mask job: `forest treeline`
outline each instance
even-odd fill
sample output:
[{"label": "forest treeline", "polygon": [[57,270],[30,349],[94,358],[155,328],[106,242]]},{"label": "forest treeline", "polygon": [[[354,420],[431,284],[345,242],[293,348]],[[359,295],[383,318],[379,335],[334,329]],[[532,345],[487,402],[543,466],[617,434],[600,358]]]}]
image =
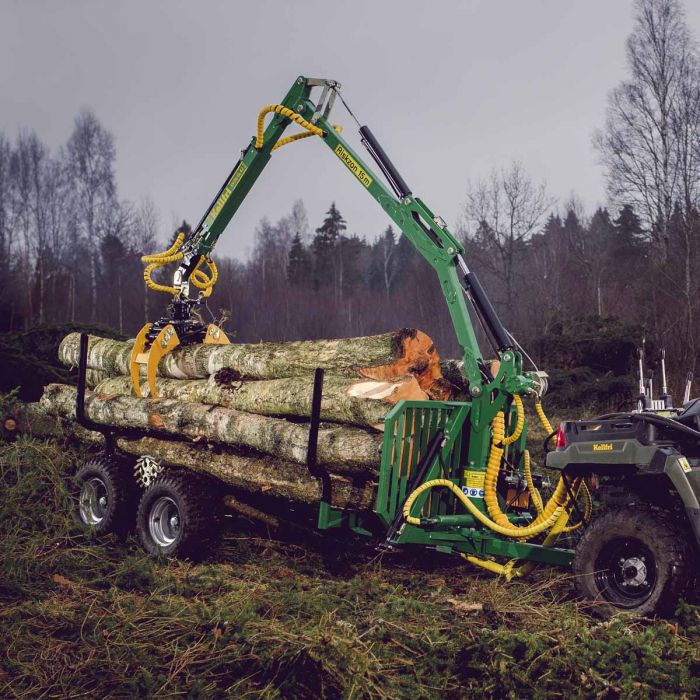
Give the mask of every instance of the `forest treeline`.
[{"label": "forest treeline", "polygon": [[[664,346],[675,374],[696,369],[700,336],[698,261],[700,244],[700,72],[697,48],[678,0],[637,0],[635,23],[626,45],[628,69],[625,79],[609,93],[607,115],[592,144],[604,170],[610,205],[587,213],[573,195],[567,203],[556,202],[518,161],[466,184],[462,217],[451,227],[465,244],[467,262],[478,274],[510,331],[538,362],[574,367],[589,350],[606,371],[619,360],[619,347],[606,359],[595,346],[613,337],[624,342],[625,365],[643,334],[657,347]],[[167,297],[145,290],[140,255],[167,247],[175,232],[160,232],[156,207],[147,200],[137,204],[119,199],[116,185],[114,140],[92,111],[80,112],[65,145],[52,153],[35,133],[21,132],[14,140],[0,134],[0,330],[20,330],[47,323],[100,322],[130,335],[163,312]],[[262,218],[255,232],[253,252],[245,262],[215,255],[221,276],[203,317],[229,317],[224,327],[239,341],[275,340],[363,335],[401,326],[420,327],[432,336],[444,355],[459,356],[446,304],[434,272],[399,231],[389,225],[382,231],[355,232],[350,216],[346,222],[340,196],[320,221],[309,221],[301,200],[277,223]]]}]

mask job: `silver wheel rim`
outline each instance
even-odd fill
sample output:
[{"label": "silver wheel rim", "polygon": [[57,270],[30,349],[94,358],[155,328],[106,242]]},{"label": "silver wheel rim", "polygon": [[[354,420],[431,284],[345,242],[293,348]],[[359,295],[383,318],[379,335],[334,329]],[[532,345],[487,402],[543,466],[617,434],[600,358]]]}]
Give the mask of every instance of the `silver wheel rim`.
[{"label": "silver wheel rim", "polygon": [[107,515],[109,506],[109,502],[106,484],[98,477],[93,477],[83,482],[80,492],[79,499],[79,511],[81,519],[86,525],[98,525],[104,521]]},{"label": "silver wheel rim", "polygon": [[149,532],[155,544],[161,547],[167,547],[174,543],[180,535],[181,529],[181,521],[179,508],[172,498],[166,496],[162,496],[154,501],[150,510],[148,521]]}]

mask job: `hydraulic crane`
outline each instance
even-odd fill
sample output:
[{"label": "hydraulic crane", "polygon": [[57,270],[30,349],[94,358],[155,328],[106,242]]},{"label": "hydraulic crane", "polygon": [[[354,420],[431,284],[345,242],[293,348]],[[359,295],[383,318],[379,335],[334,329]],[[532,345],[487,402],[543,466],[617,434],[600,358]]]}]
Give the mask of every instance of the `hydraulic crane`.
[{"label": "hydraulic crane", "polygon": [[[228,343],[224,332],[215,325],[205,325],[193,316],[193,309],[209,294],[218,274],[209,254],[277,148],[302,138],[318,137],[377,202],[432,267],[438,276],[462,354],[471,399],[467,402],[401,402],[387,417],[376,513],[387,529],[385,546],[414,542],[460,553],[474,562],[495,570],[502,566],[482,559],[483,555],[497,555],[566,564],[572,553],[551,547],[506,540],[503,536],[523,538],[554,529],[554,536],[564,529],[582,481],[562,479],[549,504],[543,504],[536,491],[525,445],[526,422],[521,396],[529,395],[537,399],[546,391],[546,374],[536,371],[524,371],[521,350],[501,322],[475,273],[467,265],[464,248],[440,216],[435,215],[412,191],[369,128],[361,125],[347,106],[337,81],[299,76],[280,104],[265,106],[258,115],[257,131],[189,238],[180,233],[171,249],[159,255],[144,257],[146,282],[152,287],[173,294],[168,315],[140,330],[133,350],[131,372],[134,391],[140,396],[140,364],[146,364],[150,396],[156,396],[155,375],[160,358],[179,344],[206,342]],[[328,120],[337,97],[342,101],[358,125],[362,142],[384,177],[385,183]],[[531,485],[538,514],[532,520],[526,510],[504,512],[496,488],[506,477],[514,487]],[[318,526],[333,527],[348,522],[359,531],[367,531],[360,518],[336,512],[322,501]],[[468,309],[470,305],[483,326],[497,354],[498,363],[485,363]],[[178,260],[172,286],[159,285],[150,278],[153,269]],[[284,131],[295,122],[303,131],[283,138]],[[200,289],[199,298],[189,298],[190,282]],[[467,509],[467,513],[455,513],[457,501]],[[310,94],[320,88],[320,97],[315,102]],[[501,467],[504,460],[509,466],[507,475]],[[202,265],[209,266],[209,275],[202,272]]]}]

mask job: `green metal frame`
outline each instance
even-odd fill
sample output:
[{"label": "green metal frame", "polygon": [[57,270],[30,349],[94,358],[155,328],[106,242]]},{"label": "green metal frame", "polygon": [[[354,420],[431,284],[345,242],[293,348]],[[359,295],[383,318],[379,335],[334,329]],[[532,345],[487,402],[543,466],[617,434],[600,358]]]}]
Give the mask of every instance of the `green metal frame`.
[{"label": "green metal frame", "polygon": [[[398,198],[328,121],[330,103],[316,105],[311,98],[311,90],[323,84],[325,95],[339,85],[333,81],[317,80],[299,76],[281,103],[323,130],[323,141],[351,174],[379,204],[430,265],[438,276],[462,353],[471,396],[469,402],[401,402],[387,415],[377,500],[375,511],[382,524],[388,527],[405,501],[408,474],[438,426],[446,432],[439,458],[429,468],[426,479],[437,478],[444,466],[448,477],[462,488],[465,470],[484,472],[491,441],[491,422],[498,411],[504,410],[510,423],[511,395],[527,393],[533,386],[533,378],[523,371],[521,354],[511,348],[500,353],[500,367],[496,377],[488,381],[482,371],[483,361],[464,293],[464,248],[439,217],[435,216],[421,199],[412,195]],[[404,525],[395,541],[399,544],[412,543],[434,546],[443,551],[523,558],[560,564],[569,564],[571,552],[506,540],[486,530],[469,515],[455,512],[455,499],[444,494],[426,493],[416,502],[415,513],[424,508],[442,518],[442,523],[431,528]],[[191,255],[208,255],[271,157],[271,151],[291,122],[289,118],[274,113],[265,129],[262,147],[256,150],[254,137],[185,247]],[[370,529],[360,514],[340,511],[322,502],[319,513],[319,528],[346,526],[369,535]],[[524,445],[524,436],[520,444],[510,448],[516,455]],[[407,430],[417,419],[421,423],[418,431]],[[475,499],[476,503],[483,508],[483,500]]]}]

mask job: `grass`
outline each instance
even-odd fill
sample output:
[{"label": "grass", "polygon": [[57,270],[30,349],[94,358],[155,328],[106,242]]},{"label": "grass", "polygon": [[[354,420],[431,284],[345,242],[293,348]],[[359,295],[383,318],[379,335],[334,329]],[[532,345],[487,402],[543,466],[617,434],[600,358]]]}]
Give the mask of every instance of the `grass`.
[{"label": "grass", "polygon": [[604,623],[590,617],[586,606],[573,600],[566,572],[542,569],[528,581],[506,584],[443,556],[424,552],[379,556],[366,543],[300,532],[272,533],[244,519],[230,519],[221,545],[205,564],[156,561],[141,554],[135,542],[97,541],[81,533],[71,519],[72,498],[65,484],[81,455],[48,443],[24,439],[0,446],[0,697],[54,698],[85,697],[343,697],[444,698],[471,697],[697,697],[700,692],[700,608],[682,602],[674,619],[657,621],[620,618]]}]

